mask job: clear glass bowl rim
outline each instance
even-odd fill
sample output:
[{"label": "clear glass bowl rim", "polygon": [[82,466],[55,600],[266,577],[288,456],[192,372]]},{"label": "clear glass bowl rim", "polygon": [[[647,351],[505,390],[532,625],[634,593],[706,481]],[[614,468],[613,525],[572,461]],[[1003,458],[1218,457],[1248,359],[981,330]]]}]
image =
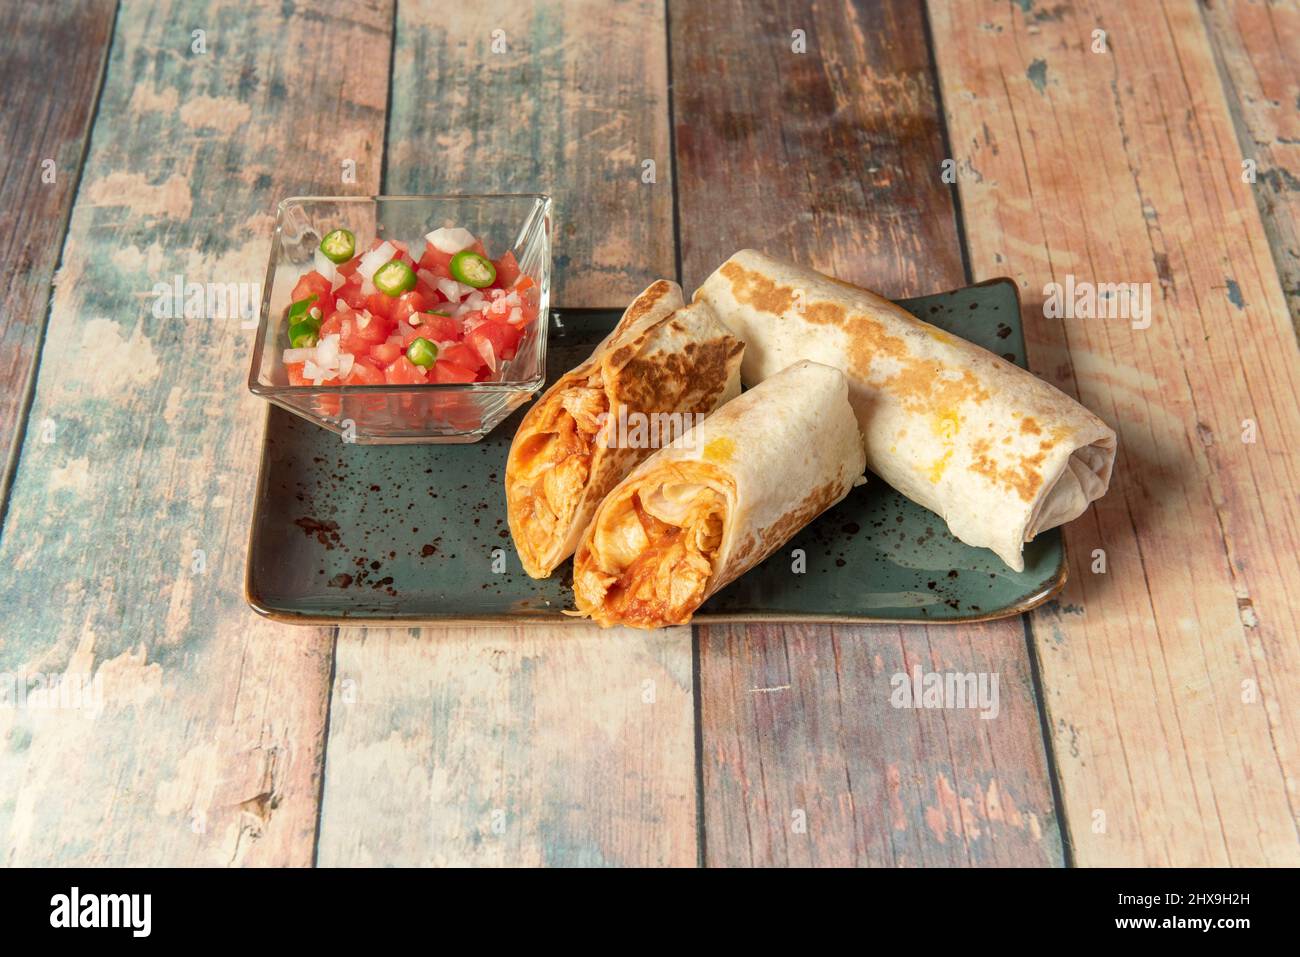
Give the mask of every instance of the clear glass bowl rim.
[{"label": "clear glass bowl rim", "polygon": [[[552,196],[544,193],[475,193],[467,194],[445,193],[436,194],[355,195],[345,196],[307,195],[285,197],[276,205],[276,227],[264,282],[261,308],[248,379],[249,391],[260,397],[307,393],[330,395],[356,394],[397,395],[428,391],[475,393],[537,391],[545,381],[545,357],[548,337],[543,327],[539,339],[539,372],[529,379],[473,383],[433,383],[317,386],[267,385],[259,381],[258,373],[270,326],[270,305],[277,259],[278,239],[283,215],[287,204],[317,202],[340,203],[358,203],[451,200],[512,200],[529,199],[540,201],[548,214],[553,204]],[[537,321],[549,323],[549,317],[538,316]]]}]

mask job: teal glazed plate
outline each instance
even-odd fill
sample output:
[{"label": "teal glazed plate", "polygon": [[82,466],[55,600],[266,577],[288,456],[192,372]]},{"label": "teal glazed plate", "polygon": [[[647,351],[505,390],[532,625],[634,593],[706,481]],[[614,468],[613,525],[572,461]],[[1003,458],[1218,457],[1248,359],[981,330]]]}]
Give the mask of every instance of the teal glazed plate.
[{"label": "teal glazed plate", "polygon": [[[523,572],[508,532],[503,477],[508,447],[525,410],[520,409],[477,444],[384,446],[345,444],[338,436],[273,406],[269,410],[249,546],[245,593],[254,610],[279,620],[303,623],[411,624],[572,622],[571,562],[564,563],[549,580],[533,580]],[[794,537],[784,548],[707,602],[694,617],[696,621],[955,622],[992,619],[1021,613],[1045,601],[1064,585],[1066,560],[1059,528],[1046,532],[1025,547],[1025,571],[1014,573],[990,551],[965,545],[951,536],[942,520],[869,475],[868,481]],[[899,301],[910,313],[1024,366],[1025,356],[1017,289],[1010,279],[997,279],[948,293]],[[583,360],[618,320],[622,310],[552,309],[547,384]],[[802,573],[794,573],[796,549],[802,550]]]}]

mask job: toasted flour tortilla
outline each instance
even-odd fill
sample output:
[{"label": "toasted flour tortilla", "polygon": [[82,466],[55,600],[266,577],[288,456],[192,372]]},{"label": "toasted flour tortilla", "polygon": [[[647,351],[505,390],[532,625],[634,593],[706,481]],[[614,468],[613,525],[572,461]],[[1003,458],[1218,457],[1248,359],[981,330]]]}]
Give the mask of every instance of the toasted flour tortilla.
[{"label": "toasted flour tortilla", "polygon": [[679,285],[662,279],[649,286],[629,306],[617,326],[584,363],[560,378],[529,410],[515,436],[507,459],[505,479],[509,527],[526,573],[535,578],[545,577],[572,553],[595,508],[607,492],[654,449],[627,442],[627,428],[620,437],[619,422],[654,413],[708,414],[739,392],[739,369],[743,344],[720,323],[706,304],[685,305]]},{"label": "toasted flour tortilla", "polygon": [[694,301],[707,303],[746,344],[741,376],[746,386],[765,381],[798,356],[842,368],[849,380],[849,397],[863,434],[869,468],[904,495],[943,517],[954,535],[967,544],[990,548],[1012,569],[1023,570],[1022,544],[1046,530],[1074,519],[1107,490],[1115,455],[1116,434],[1094,414],[1049,384],[981,348],[915,318],[901,308],[869,291],[751,250],[740,250],[715,271],[695,293]]},{"label": "toasted flour tortilla", "polygon": [[688,622],[702,602],[774,552],[820,513],[841,500],[863,476],[865,465],[862,440],[851,408],[844,374],[830,366],[804,361],[783,370],[724,406],[697,427],[639,465],[600,504],[574,555],[574,591],[578,612],[601,624],[653,628]]}]

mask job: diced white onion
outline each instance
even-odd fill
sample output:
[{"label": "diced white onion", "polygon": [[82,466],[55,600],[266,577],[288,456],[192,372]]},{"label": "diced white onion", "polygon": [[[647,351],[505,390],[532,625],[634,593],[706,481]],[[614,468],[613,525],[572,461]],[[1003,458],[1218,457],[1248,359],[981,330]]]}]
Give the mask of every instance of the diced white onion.
[{"label": "diced white onion", "polygon": [[342,353],[339,358],[339,364],[337,372],[338,376],[342,378],[346,378],[352,370],[354,363],[354,356],[350,353]]},{"label": "diced white onion", "polygon": [[305,348],[292,348],[284,350],[283,355],[283,360],[285,364],[290,364],[303,363],[314,360],[316,350],[314,346]]},{"label": "diced white onion", "polygon": [[316,363],[323,368],[330,369],[337,367],[340,353],[340,335],[336,333],[326,336],[318,342],[317,347]]},{"label": "diced white onion", "polygon": [[372,315],[368,309],[362,309],[355,317],[358,328],[363,330],[367,328],[373,319]]},{"label": "diced white onion", "polygon": [[435,276],[432,272],[426,269],[421,268],[416,270],[417,279],[432,287],[436,287],[439,277]]},{"label": "diced white onion", "polygon": [[437,278],[436,287],[449,301],[458,302],[466,296],[468,290],[473,290],[473,287],[462,284],[453,279]]},{"label": "diced white onion", "polygon": [[377,289],[370,279],[363,279],[360,290],[362,295],[367,297],[376,293]]},{"label": "diced white onion", "polygon": [[340,288],[344,281],[343,277],[338,272],[337,267],[318,246],[314,255],[314,265],[317,272],[330,281],[331,285],[331,292],[335,291]]},{"label": "diced white onion", "polygon": [[491,341],[484,336],[475,342],[476,349],[483,358],[489,369],[494,374],[497,370],[497,359]]},{"label": "diced white onion", "polygon": [[475,244],[476,238],[467,230],[457,227],[451,228],[439,228],[425,235],[426,240],[432,247],[447,255],[453,255]]},{"label": "diced white onion", "polygon": [[507,321],[512,324],[517,324],[521,322],[523,317],[521,308],[516,306],[511,309]]},{"label": "diced white onion", "polygon": [[391,242],[386,241],[363,255],[359,264],[358,271],[366,281],[371,281],[376,271],[395,257],[398,252]]}]

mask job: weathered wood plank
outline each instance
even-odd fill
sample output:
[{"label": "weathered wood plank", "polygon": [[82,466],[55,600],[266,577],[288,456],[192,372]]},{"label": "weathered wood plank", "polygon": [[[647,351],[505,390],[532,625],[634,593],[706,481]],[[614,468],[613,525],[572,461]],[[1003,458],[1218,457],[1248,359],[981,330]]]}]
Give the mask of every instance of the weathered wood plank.
[{"label": "weathered wood plank", "polygon": [[[1091,865],[1271,865],[1300,863],[1295,799],[1300,721],[1294,702],[1300,692],[1300,569],[1295,560],[1300,534],[1300,462],[1294,440],[1300,433],[1300,355],[1250,186],[1241,180],[1242,158],[1201,16],[1191,2],[1132,4],[1078,0],[1065,6],[933,4],[929,7],[976,276],[1010,273],[1021,283],[1032,362],[1039,372],[1080,399],[1118,428],[1120,450],[1111,491],[1088,516],[1068,528],[1071,580],[1061,601],[1032,615],[1070,839],[1079,863]],[[1044,318],[1044,285],[1071,275],[1082,281],[1151,283],[1151,320]],[[1107,52],[1092,52],[1096,29],[1106,30]]]},{"label": "weathered wood plank", "polygon": [[[452,628],[405,632],[340,628],[319,853],[321,864],[407,863],[694,864],[697,857],[690,632],[683,627],[651,636],[578,627],[532,627],[518,631]],[[657,277],[673,275],[673,227],[668,132],[665,32],[661,4],[638,0],[614,5],[590,2],[473,5],[449,20],[433,8],[399,5],[386,188],[389,192],[547,191],[557,198],[555,301],[571,306],[620,304]],[[655,160],[655,183],[642,183],[642,159]],[[348,679],[357,681],[355,702],[347,703]],[[507,52],[491,52],[497,29]]]},{"label": "weathered wood plank", "polygon": [[1218,0],[1200,5],[1216,58],[1244,160],[1254,160],[1255,197],[1296,329],[1300,331],[1300,3],[1295,0]]},{"label": "weathered wood plank", "polygon": [[[0,671],[20,679],[93,677],[101,694],[93,721],[82,708],[0,708],[0,858],[7,864],[308,864],[312,858],[330,672],[331,632],[279,626],[256,618],[242,602],[242,566],[265,410],[244,387],[252,335],[239,318],[156,319],[154,282],[260,282],[266,266],[275,201],[289,193],[377,189],[387,87],[384,72],[317,70],[317,63],[350,62],[358,49],[387,50],[392,12],[385,1],[316,8],[176,1],[122,6],[97,121],[58,276],[31,417],[0,547],[0,604],[5,610]],[[357,163],[356,185],[339,183],[344,159]]]},{"label": "weathered wood plank", "polygon": [[652,281],[674,274],[672,188],[667,111],[667,67],[662,4],[644,0],[555,0],[523,5],[498,0],[459,8],[454,19],[434,5],[400,4],[393,84],[394,106],[387,135],[387,192],[547,192],[555,198],[556,270],[552,300],[566,306],[622,306]]},{"label": "weathered wood plank", "polygon": [[[1059,864],[1062,856],[1022,623],[1014,620],[975,627],[712,627],[699,629],[706,859],[709,864]],[[692,288],[735,249],[749,245],[796,259],[892,295],[914,295],[965,283],[951,190],[940,178],[945,149],[921,6],[903,0],[878,4],[673,4],[671,11],[674,94],[684,276]],[[1000,716],[985,721],[969,711],[909,711],[890,706],[891,678],[918,663],[924,670],[999,675]],[[796,30],[803,31],[807,52],[795,52]]]},{"label": "weathered wood plank", "polygon": [[6,280],[0,290],[0,455],[0,516],[17,455],[22,414],[30,391],[37,348],[44,326],[53,277],[78,182],[81,163],[108,50],[116,6],[112,0],[87,0],[61,4],[6,4],[0,11],[0,35],[11,39],[0,62],[0,89],[5,90],[5,109],[0,112],[0,263],[6,264]]},{"label": "weathered wood plank", "polygon": [[693,865],[696,860],[691,661],[685,628],[651,633],[531,627],[340,631],[319,853],[320,865],[512,866]]}]

